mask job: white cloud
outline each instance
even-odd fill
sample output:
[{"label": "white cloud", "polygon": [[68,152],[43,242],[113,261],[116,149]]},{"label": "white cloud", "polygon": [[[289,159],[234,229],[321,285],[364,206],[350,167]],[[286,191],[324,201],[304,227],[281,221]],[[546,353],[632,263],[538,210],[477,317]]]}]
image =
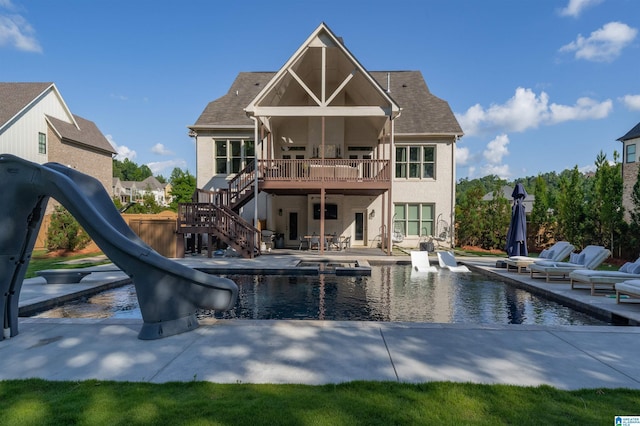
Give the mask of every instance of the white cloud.
[{"label": "white cloud", "polygon": [[610,62],[617,58],[621,53],[622,49],[631,43],[636,37],[638,30],[620,22],[609,22],[599,29],[593,32],[586,38],[579,34],[576,40],[560,48],[559,52],[575,52],[575,58],[598,62]]},{"label": "white cloud", "polygon": [[470,136],[492,132],[521,132],[531,128],[536,128],[540,125],[556,124],[564,121],[575,120],[600,119],[606,117],[612,109],[612,101],[608,100],[601,102],[586,97],[578,99],[575,105],[570,106],[553,103],[549,105],[549,97],[544,91],[538,95],[530,89],[518,87],[513,97],[509,99],[503,104],[493,104],[486,109],[479,104],[472,106],[464,113],[456,115],[466,135]]},{"label": "white cloud", "polygon": [[465,147],[461,147],[456,145],[455,153],[455,157],[456,165],[460,166],[464,166],[467,165],[470,160],[470,153],[469,148]]},{"label": "white cloud", "polygon": [[159,162],[151,162],[147,164],[150,169],[154,175],[162,174],[168,177],[175,167],[183,169],[186,168],[186,161],[182,159],[175,159]]},{"label": "white cloud", "polygon": [[607,100],[602,102],[598,102],[588,97],[583,97],[578,99],[574,106],[561,105],[553,103],[549,108],[551,112],[550,120],[554,123],[558,123],[566,121],[596,119],[601,119],[607,117],[613,108],[613,104],[611,100]]},{"label": "white cloud", "polygon": [[568,5],[564,8],[560,10],[560,15],[565,16],[570,16],[576,18],[580,15],[582,11],[591,6],[597,5],[604,0],[569,0]]},{"label": "white cloud", "polygon": [[11,15],[0,15],[0,47],[7,46],[13,47],[19,50],[38,53],[42,52],[42,48],[35,36],[35,31],[31,26],[22,16],[13,14]]},{"label": "white cloud", "polygon": [[171,151],[165,148],[163,144],[159,143],[156,143],[151,149],[152,152],[159,155],[172,155],[175,154]]},{"label": "white cloud", "polygon": [[504,164],[488,164],[481,167],[482,176],[493,175],[497,175],[499,178],[508,180],[512,176],[508,165]]},{"label": "white cloud", "polygon": [[509,143],[509,137],[505,134],[501,134],[487,144],[487,146],[483,153],[483,155],[487,162],[493,166],[500,165],[504,157],[509,154],[507,146]]},{"label": "white cloud", "polygon": [[122,161],[126,158],[133,162],[137,154],[135,150],[132,150],[126,146],[122,145],[118,145],[113,139],[112,135],[108,134],[104,136],[110,142],[114,149],[117,153],[115,159]]},{"label": "white cloud", "polygon": [[632,95],[628,94],[630,95],[626,95],[620,99],[627,108],[631,110],[640,110],[640,94],[638,95]]}]

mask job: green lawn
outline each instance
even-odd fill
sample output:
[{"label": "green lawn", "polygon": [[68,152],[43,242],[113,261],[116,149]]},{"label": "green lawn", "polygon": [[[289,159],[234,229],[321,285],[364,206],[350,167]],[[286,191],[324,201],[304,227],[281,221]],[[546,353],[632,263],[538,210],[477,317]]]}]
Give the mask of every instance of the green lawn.
[{"label": "green lawn", "polygon": [[238,384],[225,385],[200,382],[158,384],[90,381],[78,382],[50,382],[32,379],[0,382],[0,425],[150,425],[386,425],[457,425],[462,424],[485,425],[614,425],[614,416],[640,414],[640,391],[620,389],[561,391],[547,386],[525,387],[447,383],[405,384],[390,382],[355,382],[337,385],[310,386],[302,385],[260,385]]},{"label": "green lawn", "polygon": [[25,274],[25,278],[31,278],[35,277],[37,271],[48,269],[71,269],[89,267],[107,263],[111,262],[108,260],[101,262],[94,262],[71,265],[60,263],[66,261],[80,259],[95,256],[102,253],[79,254],[75,254],[63,257],[48,257],[46,251],[42,250],[36,250],[38,251],[33,251],[32,256],[27,269],[27,273]]}]

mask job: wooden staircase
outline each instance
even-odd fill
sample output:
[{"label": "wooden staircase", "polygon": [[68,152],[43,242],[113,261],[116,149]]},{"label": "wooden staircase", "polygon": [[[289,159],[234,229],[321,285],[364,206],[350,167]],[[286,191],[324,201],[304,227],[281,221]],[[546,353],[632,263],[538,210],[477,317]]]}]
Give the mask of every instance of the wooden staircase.
[{"label": "wooden staircase", "polygon": [[238,254],[245,258],[252,258],[261,254],[260,245],[259,230],[242,218],[238,213],[241,207],[245,205],[254,198],[255,168],[253,163],[240,172],[229,183],[229,190],[208,191],[197,189],[193,196],[193,203],[179,203],[178,212],[178,233],[206,234],[219,240],[236,250]]}]

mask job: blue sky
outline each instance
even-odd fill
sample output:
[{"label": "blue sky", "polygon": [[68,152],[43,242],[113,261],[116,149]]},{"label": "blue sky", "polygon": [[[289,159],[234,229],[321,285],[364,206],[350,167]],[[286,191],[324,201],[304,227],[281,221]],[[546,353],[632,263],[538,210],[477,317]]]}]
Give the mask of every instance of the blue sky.
[{"label": "blue sky", "polygon": [[187,134],[187,126],[195,122],[207,103],[225,94],[237,74],[243,71],[277,71],[322,21],[337,34],[365,68],[372,71],[421,70],[433,94],[448,101],[466,134],[457,144],[457,177],[470,179],[492,174],[510,179],[570,168],[591,169],[600,150],[612,160],[614,151],[622,151],[618,139],[640,121],[640,0],[512,0],[320,1],[223,2],[203,0],[168,1],[160,0],[62,0],[56,1],[0,0],[0,81],[54,81],[72,112],[95,122],[121,154],[140,164],[148,164],[154,172],[168,177],[175,166],[195,172],[195,146]]}]

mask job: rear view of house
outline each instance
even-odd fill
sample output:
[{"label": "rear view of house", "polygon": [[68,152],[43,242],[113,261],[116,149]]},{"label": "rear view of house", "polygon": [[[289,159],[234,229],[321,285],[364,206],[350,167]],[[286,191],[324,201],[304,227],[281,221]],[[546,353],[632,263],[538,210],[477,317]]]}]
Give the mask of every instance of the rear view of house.
[{"label": "rear view of house", "polygon": [[323,23],[305,41],[279,71],[271,72],[241,72],[225,95],[209,103],[189,130],[196,142],[198,188],[221,193],[220,202],[253,225],[268,229],[283,237],[285,247],[297,247],[307,235],[339,235],[350,238],[350,246],[370,246],[377,244],[389,249],[392,243],[414,248],[422,238],[444,234],[449,245],[453,240],[452,230],[455,196],[455,143],[463,133],[447,102],[431,93],[420,71],[368,71],[347,48],[344,42]]}]

